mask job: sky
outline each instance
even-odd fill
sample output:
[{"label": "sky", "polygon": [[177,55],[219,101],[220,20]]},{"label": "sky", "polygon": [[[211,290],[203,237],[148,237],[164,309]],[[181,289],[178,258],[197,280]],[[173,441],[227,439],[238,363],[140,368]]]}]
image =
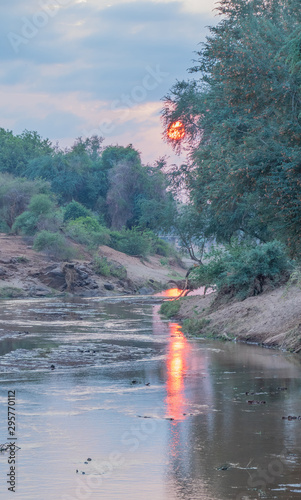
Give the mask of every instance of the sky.
[{"label": "sky", "polygon": [[141,152],[144,163],[152,163],[161,156],[168,155],[170,162],[180,160],[175,157],[170,146],[163,141],[160,114],[163,104],[162,99],[176,81],[189,78],[187,70],[192,64],[195,52],[208,33],[208,26],[216,23],[216,15],[212,11],[215,6],[215,0],[26,0],[12,0],[0,4],[0,23],[2,38],[0,46],[0,127],[11,130],[17,135],[24,130],[36,130],[44,138],[48,138],[54,143],[58,142],[62,147],[70,146],[79,135],[84,138],[96,134],[105,138],[104,145],[117,144],[125,146],[131,144]]}]

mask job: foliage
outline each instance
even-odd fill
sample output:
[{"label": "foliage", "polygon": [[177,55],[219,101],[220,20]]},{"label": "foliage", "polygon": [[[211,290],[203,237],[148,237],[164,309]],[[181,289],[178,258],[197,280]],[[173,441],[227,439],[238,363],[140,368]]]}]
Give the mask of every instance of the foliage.
[{"label": "foliage", "polygon": [[37,194],[32,197],[28,206],[28,209],[22,213],[16,218],[11,230],[14,233],[31,236],[40,230],[49,230],[53,232],[58,230],[62,223],[61,213],[55,210],[54,203],[47,194]]},{"label": "foliage", "polygon": [[7,299],[23,297],[25,294],[23,290],[19,288],[15,287],[6,286],[0,288],[0,299]]},{"label": "foliage", "polygon": [[29,161],[34,158],[39,158],[46,154],[52,155],[53,151],[51,144],[48,139],[44,140],[37,132],[32,132],[25,130],[22,134],[14,136],[11,131],[0,128],[0,171],[10,173],[16,176],[24,176],[24,173]]},{"label": "foliage", "polygon": [[108,261],[106,257],[103,257],[95,256],[93,262],[93,269],[95,273],[106,277],[110,276],[110,267]]},{"label": "foliage", "polygon": [[292,268],[292,263],[288,257],[284,246],[276,241],[258,245],[235,243],[224,248],[215,249],[207,256],[208,262],[194,269],[191,274],[191,278],[199,286],[216,287],[219,293],[227,295],[231,297],[236,296],[242,299],[262,293],[265,285],[272,287],[276,286],[286,281],[289,276],[289,272]]},{"label": "foliage", "polygon": [[110,241],[110,235],[109,230],[105,227],[100,225],[96,219],[90,216],[88,217],[81,217],[75,220],[71,220],[66,227],[66,234],[70,237],[75,241],[79,243],[87,245],[90,249],[96,248],[100,245],[107,245]]},{"label": "foliage", "polygon": [[160,307],[159,312],[159,313],[169,319],[175,316],[179,313],[180,307],[181,302],[178,300],[169,300],[164,302],[163,303]]},{"label": "foliage", "polygon": [[108,260],[106,257],[95,256],[93,262],[93,268],[95,273],[104,276],[112,276],[121,279],[126,279],[127,277],[127,272],[125,267],[121,265]]},{"label": "foliage", "polygon": [[295,0],[255,0],[248,2],[244,0],[221,0],[218,8],[222,18],[218,24],[210,29],[210,35],[197,56],[195,66],[189,70],[194,77],[189,81],[176,83],[166,97],[163,118],[166,131],[172,121],[181,120],[185,126],[186,134],[183,140],[173,144],[177,150],[184,145],[189,149],[188,163],[172,171],[171,176],[174,186],[185,185],[199,215],[207,220],[206,235],[222,242],[229,242],[233,235],[250,236],[264,242],[273,240],[276,236],[289,246],[292,255],[299,255],[301,247],[300,157],[301,135],[301,84],[300,59],[300,4]]},{"label": "foliage", "polygon": [[118,278],[121,280],[126,279],[127,277],[127,271],[125,267],[123,265],[115,263],[111,261],[109,261],[110,268],[110,272],[111,276]]},{"label": "foliage", "polygon": [[64,218],[65,223],[67,221],[74,220],[85,217],[89,217],[91,214],[90,209],[89,211],[86,207],[79,203],[73,200],[65,207]]},{"label": "foliage", "polygon": [[12,232],[15,234],[20,234],[27,235],[29,236],[34,235],[37,230],[38,217],[29,211],[24,211],[22,214],[17,217],[12,227]]},{"label": "foliage", "polygon": [[[204,329],[210,324],[211,320],[206,318],[197,319],[195,318],[191,318],[189,319],[185,319],[183,322],[183,332],[192,335],[197,335],[201,334]],[[207,334],[206,336],[211,336]]]},{"label": "foliage", "polygon": [[28,208],[29,203],[32,197],[39,194],[45,195],[49,194],[50,187],[48,183],[40,180],[32,181],[22,178],[14,177],[9,174],[0,174],[0,218],[4,227],[8,225],[8,229],[12,227],[17,217]]},{"label": "foliage", "polygon": [[111,231],[111,247],[121,252],[134,256],[140,256],[145,257],[150,254],[151,250],[151,243],[150,239],[147,235],[135,228],[131,229],[124,229],[121,231]]},{"label": "foliage", "polygon": [[53,233],[49,231],[43,230],[35,236],[33,248],[38,251],[42,251],[55,259],[64,260],[69,260],[74,258],[75,254],[74,250],[68,243],[62,234],[58,233]]},{"label": "foliage", "polygon": [[28,210],[33,214],[37,216],[44,215],[48,214],[53,211],[54,207],[54,204],[48,195],[44,194],[37,194],[32,197],[29,204]]}]

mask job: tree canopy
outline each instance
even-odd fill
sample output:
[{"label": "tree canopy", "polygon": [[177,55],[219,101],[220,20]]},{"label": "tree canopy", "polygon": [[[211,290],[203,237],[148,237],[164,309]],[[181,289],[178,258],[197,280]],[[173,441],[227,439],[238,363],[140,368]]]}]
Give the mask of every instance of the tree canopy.
[{"label": "tree canopy", "polygon": [[210,28],[210,34],[200,50],[194,65],[190,70],[192,77],[189,81],[177,82],[165,98],[163,117],[166,132],[173,121],[180,120],[184,124],[186,135],[180,140],[172,143],[176,149],[189,148],[189,163],[173,171],[174,183],[185,182],[196,209],[202,218],[206,214],[207,221],[206,234],[226,242],[236,233],[267,241],[277,238],[283,240],[289,247],[293,256],[299,253],[301,246],[301,158],[300,154],[301,136],[301,46],[300,32],[301,14],[299,2],[295,0],[222,0],[218,8],[221,19],[217,26]]}]

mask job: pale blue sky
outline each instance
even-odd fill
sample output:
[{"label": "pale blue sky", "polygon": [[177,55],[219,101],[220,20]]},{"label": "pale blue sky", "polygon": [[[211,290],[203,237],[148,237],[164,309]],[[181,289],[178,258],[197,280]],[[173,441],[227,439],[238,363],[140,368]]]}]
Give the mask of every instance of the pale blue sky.
[{"label": "pale blue sky", "polygon": [[0,5],[0,24],[2,36],[0,52],[0,106],[1,126],[19,133],[25,129],[36,130],[43,136],[64,146],[70,144],[74,138],[98,133],[106,138],[105,144],[117,143],[124,145],[131,143],[142,152],[143,160],[151,162],[163,154],[173,154],[170,148],[161,139],[162,129],[160,119],[161,100],[176,80],[187,78],[187,68],[191,65],[195,50],[208,32],[206,27],[216,23],[216,17],[212,12],[214,0],[61,0],[11,0]]}]

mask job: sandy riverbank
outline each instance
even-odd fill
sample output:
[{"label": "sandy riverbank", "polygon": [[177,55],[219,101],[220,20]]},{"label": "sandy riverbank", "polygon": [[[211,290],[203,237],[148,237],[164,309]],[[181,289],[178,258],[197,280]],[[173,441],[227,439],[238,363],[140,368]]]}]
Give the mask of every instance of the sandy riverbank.
[{"label": "sandy riverbank", "polygon": [[211,336],[228,340],[255,342],[262,345],[270,347],[274,346],[294,352],[301,352],[301,290],[296,287],[290,287],[287,291],[284,286],[263,294],[249,298],[241,302],[237,302],[215,306],[215,293],[204,297],[197,296],[193,297],[188,297],[181,301],[180,313],[176,317],[181,320],[192,319],[195,326],[199,325],[197,336]]}]

